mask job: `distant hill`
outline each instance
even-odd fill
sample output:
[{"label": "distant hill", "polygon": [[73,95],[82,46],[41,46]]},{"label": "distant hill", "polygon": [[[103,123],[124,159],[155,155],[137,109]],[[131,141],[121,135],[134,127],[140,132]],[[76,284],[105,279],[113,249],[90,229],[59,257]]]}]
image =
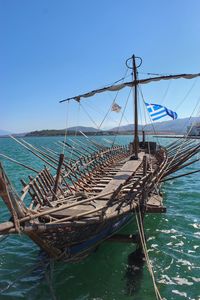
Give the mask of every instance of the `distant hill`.
[{"label": "distant hill", "polygon": [[[46,129],[48,130],[33,131],[26,134],[26,136],[52,136],[65,135],[66,131],[66,129],[52,129],[50,130]],[[80,131],[87,133],[89,135],[91,135],[95,133],[99,133],[99,135],[102,131],[96,129],[92,127],[76,126],[74,127],[67,128],[67,134],[70,135],[80,134]]]},{"label": "distant hill", "polygon": [[[150,134],[156,132],[160,134],[183,134],[187,132],[187,127],[191,124],[196,122],[200,122],[200,117],[195,117],[191,118],[185,118],[169,121],[157,122],[153,122],[155,123],[144,125],[146,126],[140,125],[138,127],[139,131],[142,131],[144,127],[145,132],[149,133]],[[119,135],[120,134],[132,134],[132,133],[134,129],[134,124],[127,124],[129,125],[120,126],[118,132],[118,127],[113,128],[109,130],[99,130],[92,127],[78,126],[71,127],[67,129],[67,134],[70,135],[76,135],[74,134],[80,135],[80,131],[84,132],[88,135],[94,135],[94,133],[98,135],[105,135],[109,134],[114,135],[117,131]],[[33,131],[25,134],[25,136],[52,136],[65,135],[65,129],[52,129],[50,130],[46,129],[48,130]]]},{"label": "distant hill", "polygon": [[3,136],[11,134],[11,132],[5,130],[1,130],[0,128],[0,136]]},{"label": "distant hill", "polygon": [[5,138],[10,136],[11,135],[15,137],[22,137],[26,136],[26,133],[14,133],[2,130],[0,130],[0,138]]},{"label": "distant hill", "polygon": [[95,128],[91,127],[79,126],[73,126],[75,127],[71,127],[66,130],[69,131],[75,131],[90,132],[98,132],[99,130]]},{"label": "distant hill", "polygon": [[[138,128],[140,132],[143,128],[144,127],[144,130],[147,131],[153,132],[154,130],[157,132],[162,133],[162,132],[166,133],[183,134],[187,131],[187,127],[191,124],[195,122],[200,122],[200,117],[195,117],[191,118],[185,118],[173,120],[172,121],[154,122],[155,123],[145,125],[145,127],[139,124]],[[134,129],[134,125],[132,124],[128,124],[130,125],[121,126],[119,129],[120,132],[125,131],[133,131]],[[116,127],[112,129],[111,130],[111,131],[115,131],[119,128]]]},{"label": "distant hill", "polygon": [[58,130],[53,130],[55,129],[48,130],[48,129],[46,130],[40,130],[29,132],[24,136],[32,137],[31,136],[33,137],[36,136],[52,136],[65,135],[65,131],[64,129]]},{"label": "distant hill", "polygon": [[193,123],[198,122],[200,122],[200,118],[194,117],[192,118],[188,118],[178,119],[170,121],[166,121],[162,122],[154,123],[152,127],[152,125],[148,125],[147,128],[148,131],[152,131],[153,127],[154,127],[156,132],[171,132],[177,134],[183,134],[187,132],[187,127]]}]

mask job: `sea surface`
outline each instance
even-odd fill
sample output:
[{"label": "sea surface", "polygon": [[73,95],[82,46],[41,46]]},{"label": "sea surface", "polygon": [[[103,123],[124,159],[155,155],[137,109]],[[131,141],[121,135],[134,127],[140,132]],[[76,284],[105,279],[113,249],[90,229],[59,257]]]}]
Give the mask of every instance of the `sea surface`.
[{"label": "sea surface", "polygon": [[[20,299],[41,300],[45,299],[72,300],[150,300],[156,299],[151,277],[147,269],[145,262],[135,263],[134,256],[135,245],[131,244],[125,244],[105,242],[98,247],[94,253],[80,263],[68,264],[61,262],[49,262],[36,245],[25,236],[13,236],[4,238],[0,237],[0,300]],[[200,173],[186,176],[164,183],[162,189],[165,204],[168,212],[159,215],[153,214],[145,216],[145,230],[147,241],[148,252],[155,274],[156,281],[162,297],[169,300],[178,299],[200,300]],[[28,165],[39,169],[44,166],[39,160],[9,138],[0,138],[0,152]],[[20,178],[27,180],[28,175],[33,173],[4,159],[0,158],[10,179],[19,193],[21,188]],[[63,150],[55,143],[64,139],[61,137],[40,137],[36,138],[25,138],[34,145],[48,147],[58,151]],[[0,221],[6,221],[9,217],[9,213],[0,199]],[[137,229],[135,220],[122,231],[133,234]],[[119,136],[117,141],[122,144],[131,140],[131,136]],[[200,169],[200,162],[188,167],[187,171]],[[160,139],[161,144],[171,143],[171,139]],[[103,143],[107,143],[102,137],[98,137]]]}]

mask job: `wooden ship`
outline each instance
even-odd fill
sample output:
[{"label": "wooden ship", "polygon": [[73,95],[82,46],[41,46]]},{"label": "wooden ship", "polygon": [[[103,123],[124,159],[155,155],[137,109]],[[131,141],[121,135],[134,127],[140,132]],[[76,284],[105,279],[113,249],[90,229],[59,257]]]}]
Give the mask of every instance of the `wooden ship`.
[{"label": "wooden ship", "polygon": [[[62,259],[69,262],[78,260],[85,257],[94,250],[96,246],[106,239],[114,239],[121,228],[132,220],[134,215],[140,212],[143,220],[145,213],[161,213],[166,211],[162,201],[162,196],[160,192],[160,186],[163,181],[171,179],[169,175],[195,162],[195,159],[188,161],[200,150],[200,144],[187,139],[176,141],[166,147],[162,147],[154,142],[146,142],[143,134],[143,140],[139,142],[138,133],[138,118],[137,105],[138,85],[149,83],[153,81],[182,78],[188,79],[200,76],[200,74],[185,74],[155,77],[139,80],[137,76],[137,62],[138,58],[133,55],[132,60],[133,77],[132,81],[107,87],[61,101],[68,101],[73,100],[78,101],[102,92],[111,91],[117,91],[127,86],[133,89],[134,107],[134,126],[133,140],[130,144],[106,146],[99,142],[84,135],[85,143],[77,139],[73,146],[65,141],[63,142],[69,151],[73,150],[73,158],[70,162],[67,157],[52,150],[36,147],[24,140],[14,138],[15,140],[45,163],[45,167],[39,172],[32,167],[21,164],[37,174],[34,178],[30,176],[28,183],[22,180],[22,194],[18,195],[14,189],[1,163],[0,166],[0,195],[11,214],[11,219],[0,224],[0,235],[17,234],[25,234],[52,258],[58,260]],[[32,201],[26,201],[27,196]],[[18,163],[14,159],[10,158],[14,162]],[[56,173],[53,176],[52,170]]]}]

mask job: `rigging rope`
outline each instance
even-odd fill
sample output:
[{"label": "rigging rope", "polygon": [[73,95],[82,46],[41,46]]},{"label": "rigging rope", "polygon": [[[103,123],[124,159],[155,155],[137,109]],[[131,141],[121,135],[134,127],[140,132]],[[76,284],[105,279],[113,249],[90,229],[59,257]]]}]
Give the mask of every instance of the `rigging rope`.
[{"label": "rigging rope", "polygon": [[127,75],[128,69],[128,67],[125,73],[124,77],[123,77],[120,79],[114,82],[112,85],[114,85],[119,82],[122,81],[123,81],[127,78],[133,75],[130,75],[132,74]]},{"label": "rigging rope", "polygon": [[[114,103],[115,103],[119,93],[119,90],[118,90],[108,110],[106,114],[100,124],[98,129],[100,129],[106,119],[108,115],[111,111]],[[125,73],[124,77],[119,81],[124,81],[124,80],[127,76],[126,77],[128,70],[128,69],[127,67]],[[113,85],[117,83],[116,81],[114,84],[113,82]]]},{"label": "rigging rope", "polygon": [[81,102],[79,102],[81,107],[91,121],[95,126],[97,129],[98,127],[98,125],[93,119],[84,107]]},{"label": "rigging rope", "polygon": [[67,134],[68,128],[69,114],[69,110],[70,106],[69,105],[69,101],[66,102],[68,102],[67,105],[68,105],[66,113],[66,124],[65,133],[63,147],[63,153],[64,155],[66,145],[65,142],[66,144]]},{"label": "rigging rope", "polygon": [[[153,284],[156,297],[157,300],[161,300],[163,299],[160,294],[160,293],[156,284],[156,282],[154,274],[153,267],[149,258],[148,251],[147,247],[146,242],[144,231],[144,228],[141,213],[140,209],[140,205],[138,205],[138,212],[136,211],[136,207],[134,206],[135,213],[137,225],[140,237],[140,239],[142,247],[145,257],[147,265],[147,267],[151,276]],[[139,219],[137,215],[137,214],[139,214]]]},{"label": "rigging rope", "polygon": [[[156,132],[155,127],[151,119],[152,118],[149,118],[151,126],[152,126],[154,134],[156,138],[158,144],[160,145],[160,142],[157,136]],[[139,86],[139,91],[142,97],[144,107],[144,111],[146,112],[146,108],[145,101],[142,91],[141,87],[140,86],[139,84],[138,88]],[[148,125],[146,120],[145,119],[146,125]]]},{"label": "rigging rope", "polygon": [[156,76],[168,76],[171,74],[169,73],[156,73],[146,72],[148,73],[144,72],[138,72],[138,74],[142,74]]},{"label": "rigging rope", "polygon": [[[78,102],[78,107],[77,120],[76,124],[77,122],[77,124],[75,132],[74,138],[76,138],[78,130],[79,121],[80,109],[80,102]],[[69,165],[71,163],[73,154],[74,152],[74,147],[75,149],[74,144],[74,142],[72,145],[73,147],[71,151],[70,156]]]},{"label": "rigging rope", "polygon": [[189,90],[187,92],[183,99],[184,100],[181,100],[175,108],[175,111],[183,104],[189,95],[196,84],[198,78],[196,78],[193,83]]},{"label": "rigging rope", "polygon": [[[86,102],[85,101],[85,106],[86,106],[91,109],[96,113],[97,113],[102,117],[104,118],[105,117],[105,113],[100,111],[101,109],[101,108],[96,106],[95,108],[91,105],[91,101],[90,103]],[[109,115],[109,119],[118,125],[118,122],[110,116]]]},{"label": "rigging rope", "polygon": [[161,101],[160,100],[160,104],[163,104],[166,97],[168,93],[170,86],[172,82],[172,80],[169,80],[167,87],[164,93]]},{"label": "rigging rope", "polygon": [[[189,131],[188,131],[183,140],[181,140],[180,146],[178,148],[172,160],[169,164],[168,167],[169,168],[181,150],[188,137],[189,134],[194,126],[194,124],[192,124]],[[195,81],[190,88],[186,94],[182,102],[186,100],[189,94],[190,94],[196,83],[197,79]],[[152,122],[152,121],[150,118],[151,124],[151,125],[153,128],[154,133],[157,140],[157,143],[160,144],[158,137],[157,137],[154,125]],[[189,121],[192,117],[192,116],[197,108],[200,98],[198,98],[197,102],[193,111],[192,112],[191,117],[190,115]],[[139,85],[139,89],[143,99],[144,105],[145,107],[145,102],[142,91],[140,86]],[[188,122],[188,121],[183,124],[182,128],[184,128]],[[177,107],[180,107],[180,103],[181,104],[180,102]],[[168,91],[168,88],[165,94],[165,96]],[[150,148],[149,151],[150,153]]]},{"label": "rigging rope", "polygon": [[[169,168],[177,156],[181,150],[185,142],[186,142],[189,135],[189,134],[194,126],[196,124],[192,124],[192,125],[184,137],[182,143],[180,143],[180,145],[177,150],[174,156],[173,157],[173,158],[168,165],[168,169]],[[199,104],[199,107],[199,109],[197,113],[199,114],[200,110],[200,105],[199,103],[200,97],[197,100],[197,102],[194,109],[193,110],[189,119],[189,121],[192,117],[192,116],[197,108]],[[185,122],[184,127],[186,124]]]},{"label": "rigging rope", "polygon": [[[119,92],[118,90],[112,102],[112,103],[109,108],[104,117],[99,125],[95,122],[88,112],[83,106],[84,105],[80,104],[83,109],[89,118],[98,130],[94,135],[95,137],[102,126],[112,109],[112,107],[116,100],[119,93]],[[124,77],[123,77],[119,80],[113,83],[113,85],[120,81],[122,81],[126,78],[130,76],[131,75],[126,76],[128,71],[128,69],[127,67],[125,73]],[[110,144],[111,142],[113,147],[114,143],[115,142],[110,141]],[[116,135],[115,134],[115,138],[114,140],[116,139]],[[118,124],[117,121],[116,123]],[[119,128],[120,124],[118,127]],[[121,122],[120,123],[121,125]]]},{"label": "rigging rope", "polygon": [[124,115],[128,102],[131,92],[131,88],[127,98],[124,108],[122,113],[118,127],[115,135],[114,138],[112,145],[113,146],[114,146],[117,134],[118,134],[120,126],[121,126],[122,118],[123,120]]},{"label": "rigging rope", "polygon": [[[54,264],[54,260],[52,259],[51,258],[45,270],[45,263],[44,266],[45,276],[49,289],[50,293],[52,297],[52,300],[56,300],[57,299],[54,291],[52,282],[53,276]],[[49,271],[48,269],[49,267]]]}]

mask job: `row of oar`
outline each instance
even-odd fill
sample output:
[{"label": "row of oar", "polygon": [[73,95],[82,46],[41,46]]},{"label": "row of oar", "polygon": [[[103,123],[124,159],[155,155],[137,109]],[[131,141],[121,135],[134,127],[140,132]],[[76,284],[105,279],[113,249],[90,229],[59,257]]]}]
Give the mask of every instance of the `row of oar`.
[{"label": "row of oar", "polygon": [[[81,189],[88,191],[87,186],[89,187],[87,182],[92,180],[94,174],[98,172],[98,173],[102,173],[105,167],[109,165],[114,164],[115,160],[127,155],[127,147],[121,146],[115,146],[111,148],[104,146],[99,143],[88,138],[86,144],[79,140],[73,141],[70,138],[71,144],[65,141],[58,143],[64,147],[67,154],[66,158],[62,161],[62,168],[61,175],[65,184],[70,192],[77,191]],[[34,146],[25,140],[12,137],[13,139],[27,150],[37,157],[53,169],[57,171],[58,166],[59,164],[60,154],[52,149],[43,147],[40,149]],[[38,175],[39,171],[34,168],[21,163],[3,154],[2,155],[3,157],[11,161],[29,169],[37,173]],[[71,161],[69,157],[72,152],[76,155],[76,160]]]},{"label": "row of oar", "polygon": [[196,159],[191,160],[192,157],[199,153],[200,149],[200,144],[193,140],[189,139],[178,139],[167,147],[168,160],[168,164],[166,169],[162,177],[162,181],[167,181],[176,178],[188,175],[193,173],[200,172],[200,170],[196,170],[192,172],[187,173],[178,175],[174,177],[166,178],[167,179],[164,178],[168,176],[175,172],[180,170],[199,161],[200,159],[199,157],[194,158]]}]

